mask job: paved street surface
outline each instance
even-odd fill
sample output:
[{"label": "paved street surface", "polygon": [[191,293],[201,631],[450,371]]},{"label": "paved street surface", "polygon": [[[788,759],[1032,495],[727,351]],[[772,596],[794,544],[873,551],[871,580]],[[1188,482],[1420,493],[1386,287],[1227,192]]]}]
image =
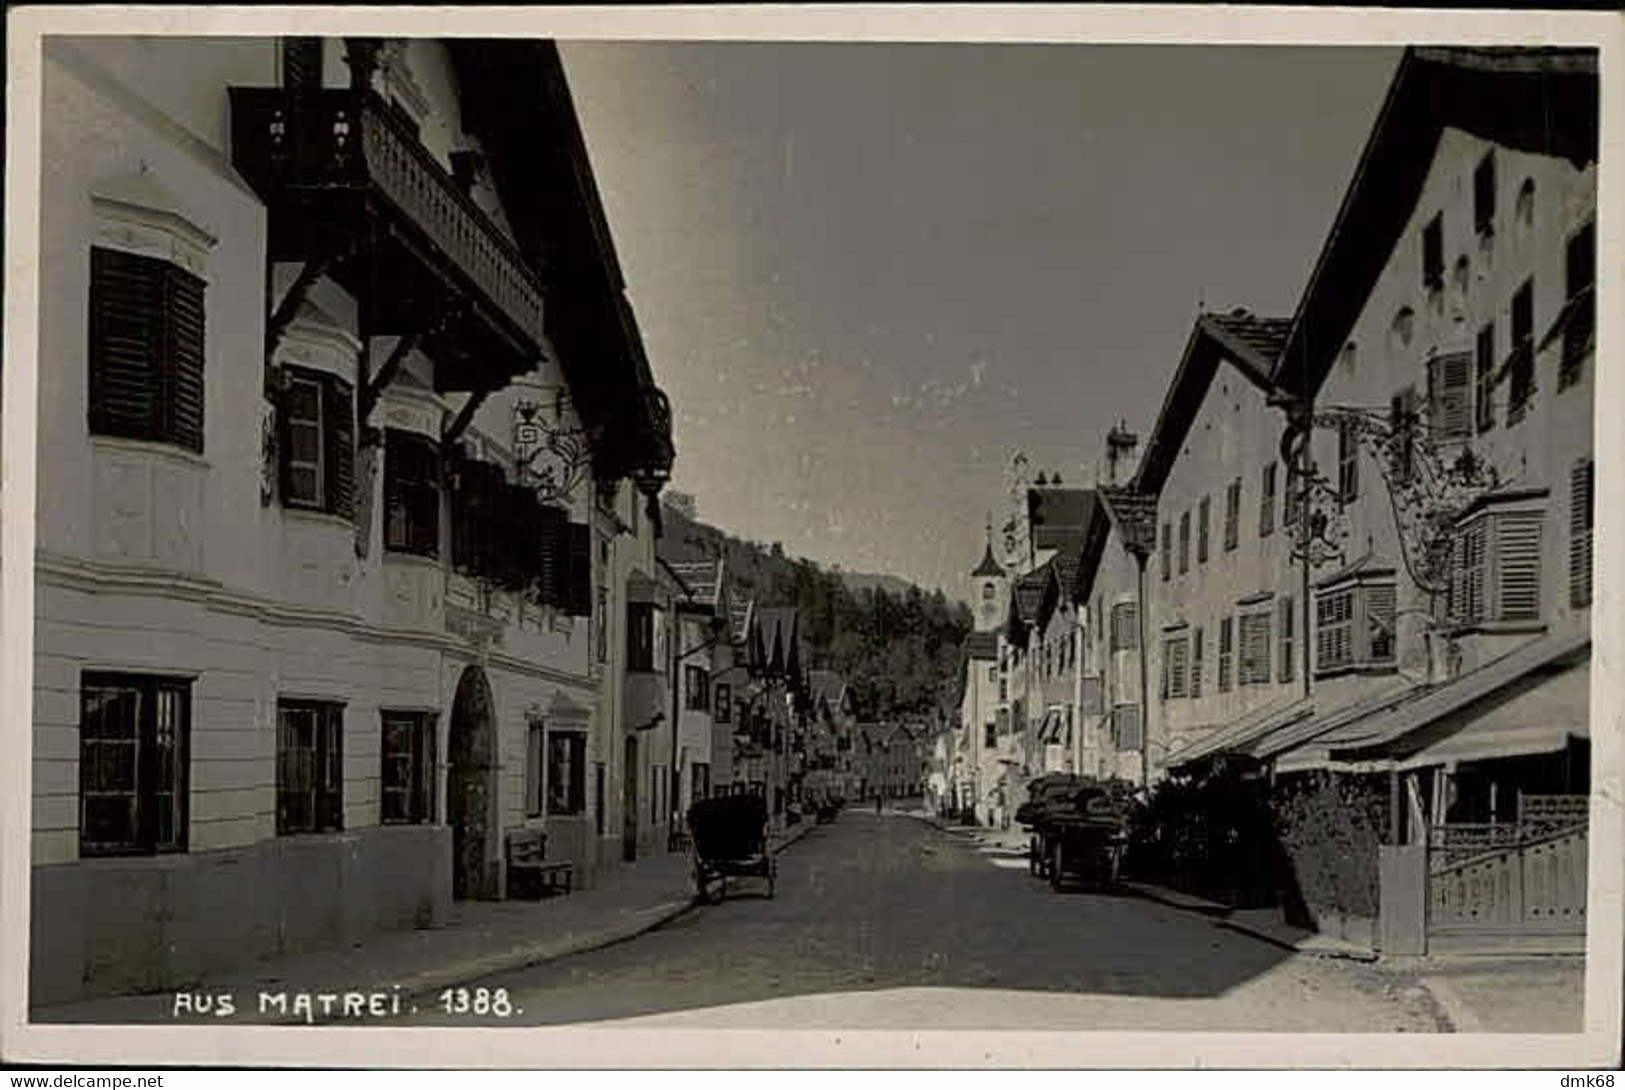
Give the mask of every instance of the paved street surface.
[{"label": "paved street surface", "polygon": [[909,817],[850,809],[834,825],[816,828],[782,857],[777,898],[760,897],[746,881],[724,904],[702,907],[629,942],[471,983],[471,987],[506,988],[516,1012],[506,1020],[446,1013],[426,1004],[413,1021],[437,1025],[545,1024],[613,1020],[648,1027],[849,1028],[1433,1032],[1447,1027],[1429,993],[1407,978],[1360,963],[1304,956],[1215,925],[1210,919],[1134,897],[1055,891],[1028,874],[1024,860],[979,849],[965,839]]}]

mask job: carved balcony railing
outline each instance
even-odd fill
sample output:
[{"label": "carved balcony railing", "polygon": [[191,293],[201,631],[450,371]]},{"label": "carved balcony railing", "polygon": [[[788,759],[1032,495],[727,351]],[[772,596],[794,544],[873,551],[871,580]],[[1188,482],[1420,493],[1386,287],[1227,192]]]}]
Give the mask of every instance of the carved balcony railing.
[{"label": "carved balcony railing", "polygon": [[392,227],[408,227],[416,248],[437,265],[435,273],[459,282],[480,309],[495,312],[527,351],[538,350],[543,340],[543,290],[526,259],[378,95],[344,90],[294,91],[279,89],[231,88],[232,162],[277,216],[280,211],[294,216],[273,227],[301,235],[348,226],[361,229],[367,210],[381,211]]}]

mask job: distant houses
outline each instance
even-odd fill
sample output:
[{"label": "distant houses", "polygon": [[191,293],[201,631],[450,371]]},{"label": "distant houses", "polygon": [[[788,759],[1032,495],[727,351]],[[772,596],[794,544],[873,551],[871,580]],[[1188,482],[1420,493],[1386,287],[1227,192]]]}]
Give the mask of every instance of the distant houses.
[{"label": "distant houses", "polygon": [[1003,565],[989,554],[972,575],[972,599],[985,607],[1008,592],[1003,624],[984,624],[966,641],[954,780],[959,810],[995,822],[1035,774],[1067,769],[1146,784],[1159,840],[1138,857],[1159,879],[1244,903],[1277,903],[1295,920],[1384,951],[1579,948],[1584,932],[1594,465],[1592,450],[1597,119],[1596,54],[1584,50],[1416,48],[1406,52],[1337,218],[1294,314],[1268,318],[1240,310],[1198,315],[1144,444],[1124,425],[1111,431],[1102,477],[1076,493],[1016,477],[1029,502],[1012,516]]}]

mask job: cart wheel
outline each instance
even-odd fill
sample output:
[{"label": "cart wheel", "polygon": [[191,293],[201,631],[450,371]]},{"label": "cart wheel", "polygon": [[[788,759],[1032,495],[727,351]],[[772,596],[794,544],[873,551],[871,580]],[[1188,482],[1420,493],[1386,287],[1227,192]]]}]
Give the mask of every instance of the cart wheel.
[{"label": "cart wheel", "polygon": [[1056,840],[1049,862],[1049,871],[1048,876],[1052,890],[1058,891],[1061,889],[1064,870],[1064,850],[1062,841]]}]

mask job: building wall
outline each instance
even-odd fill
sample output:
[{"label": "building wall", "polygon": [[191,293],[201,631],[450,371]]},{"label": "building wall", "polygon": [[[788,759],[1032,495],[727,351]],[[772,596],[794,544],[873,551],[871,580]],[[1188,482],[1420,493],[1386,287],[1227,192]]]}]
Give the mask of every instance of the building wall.
[{"label": "building wall", "polygon": [[1088,601],[1088,611],[1093,620],[1088,627],[1091,637],[1085,642],[1084,675],[1100,677],[1102,693],[1101,714],[1082,716],[1084,755],[1083,773],[1104,777],[1121,777],[1136,782],[1143,780],[1140,749],[1119,749],[1114,743],[1111,714],[1118,705],[1142,705],[1139,650],[1137,643],[1127,649],[1113,651],[1111,630],[1114,606],[1138,602],[1138,569],[1114,527],[1104,547]]},{"label": "building wall", "polygon": [[[1227,361],[1221,362],[1162,489],[1158,504],[1158,551],[1147,567],[1149,681],[1154,695],[1153,756],[1158,765],[1212,731],[1266,707],[1287,703],[1303,694],[1301,574],[1293,561],[1290,528],[1283,526],[1287,478],[1278,447],[1286,418],[1267,404],[1265,393]],[[1242,684],[1239,677],[1241,616],[1267,613],[1270,626],[1268,681]],[[1201,696],[1176,697],[1165,694],[1163,682],[1169,638],[1186,639],[1186,694],[1190,694],[1198,629],[1201,634]],[[1227,491],[1238,480],[1241,486],[1235,548],[1225,548]],[[1228,692],[1219,683],[1221,627],[1224,617],[1233,619]],[[1292,663],[1282,663],[1282,600],[1291,598],[1293,623]],[[1200,510],[1205,498],[1210,506],[1207,560],[1200,560]],[[1267,535],[1263,518],[1266,467],[1274,466],[1274,489]],[[1169,574],[1164,578],[1160,548],[1165,529],[1171,539]],[[1181,571],[1181,525],[1188,518],[1187,570]]]}]

